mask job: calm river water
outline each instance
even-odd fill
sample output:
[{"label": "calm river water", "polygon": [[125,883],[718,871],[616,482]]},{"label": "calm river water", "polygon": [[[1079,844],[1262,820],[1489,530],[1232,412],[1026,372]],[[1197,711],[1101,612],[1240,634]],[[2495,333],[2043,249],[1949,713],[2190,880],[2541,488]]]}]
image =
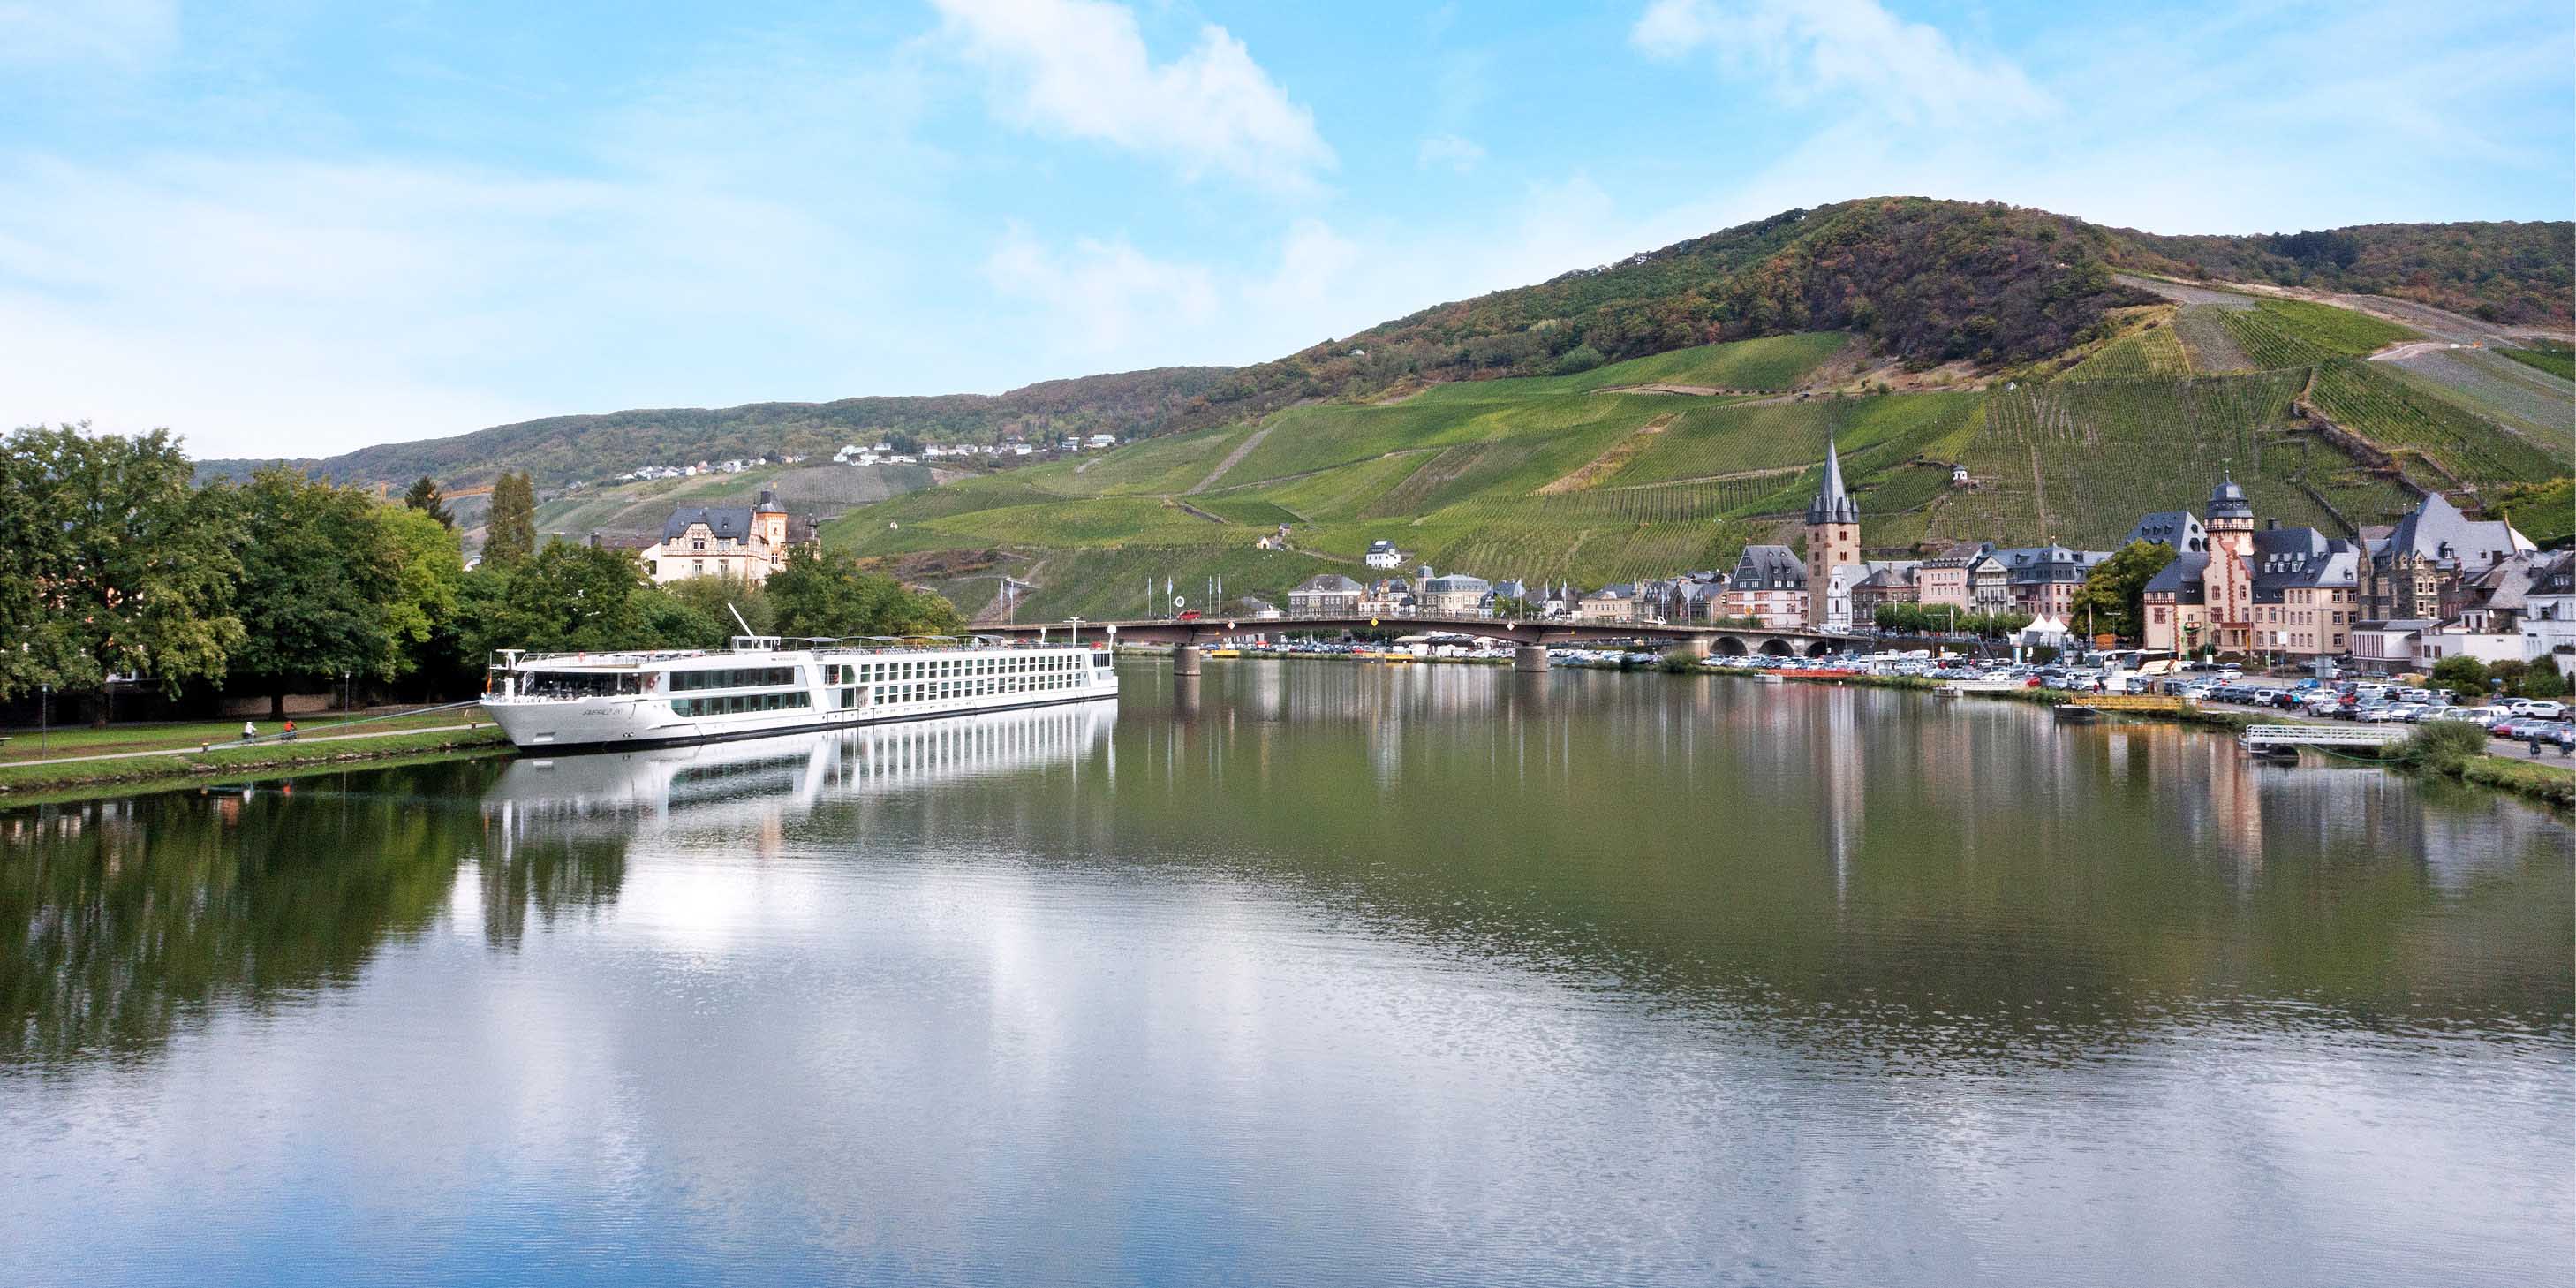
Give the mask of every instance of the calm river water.
[{"label": "calm river water", "polygon": [[398,769],[0,813],[0,1205],[11,1283],[455,1282],[2548,1284],[2569,1282],[2576,1215],[2576,835],[2511,799],[2351,766],[2254,767],[2224,738],[2154,726],[2060,727],[2024,706],[1693,677],[1219,662],[1192,688],[1135,665],[1120,703],[665,752]]}]

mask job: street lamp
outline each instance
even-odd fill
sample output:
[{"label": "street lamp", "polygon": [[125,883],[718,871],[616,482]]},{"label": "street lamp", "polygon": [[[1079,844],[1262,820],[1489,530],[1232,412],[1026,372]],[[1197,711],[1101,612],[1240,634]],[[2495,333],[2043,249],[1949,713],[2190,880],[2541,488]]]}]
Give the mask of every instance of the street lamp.
[{"label": "street lamp", "polygon": [[50,683],[40,684],[40,756],[45,754],[49,733]]}]

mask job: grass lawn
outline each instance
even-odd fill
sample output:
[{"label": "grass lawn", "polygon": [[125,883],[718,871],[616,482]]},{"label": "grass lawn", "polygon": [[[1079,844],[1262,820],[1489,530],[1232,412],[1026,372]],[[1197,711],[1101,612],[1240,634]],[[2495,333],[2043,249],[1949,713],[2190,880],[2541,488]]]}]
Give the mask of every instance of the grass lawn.
[{"label": "grass lawn", "polygon": [[[207,742],[227,742],[239,739],[241,720],[224,721],[118,724],[104,729],[55,725],[40,738],[37,728],[0,729],[10,740],[0,746],[0,765],[57,757],[192,748]],[[388,733],[458,724],[482,718],[474,709],[455,709],[423,715],[408,715],[340,728],[347,722],[337,715],[297,718],[299,736],[320,737],[341,733]],[[263,719],[256,722],[264,738],[279,733],[279,724]]]},{"label": "grass lawn", "polygon": [[491,754],[510,750],[498,728],[487,724],[475,731],[419,732],[337,742],[268,744],[202,753],[189,752],[62,764],[0,764],[0,799],[16,805],[39,795],[108,787],[127,790],[151,784],[267,777],[285,771],[350,763],[424,759],[457,754]]}]

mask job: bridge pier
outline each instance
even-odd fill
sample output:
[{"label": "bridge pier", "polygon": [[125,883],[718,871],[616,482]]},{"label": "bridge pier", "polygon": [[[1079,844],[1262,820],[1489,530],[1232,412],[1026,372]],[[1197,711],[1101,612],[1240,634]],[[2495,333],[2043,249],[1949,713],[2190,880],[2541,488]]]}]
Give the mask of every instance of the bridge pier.
[{"label": "bridge pier", "polygon": [[1696,634],[1683,638],[1676,647],[1694,659],[1706,660],[1712,653],[1709,636]]},{"label": "bridge pier", "polygon": [[1544,673],[1550,669],[1548,651],[1544,645],[1524,644],[1516,647],[1513,666],[1516,672],[1531,673]]},{"label": "bridge pier", "polygon": [[1202,674],[1203,660],[1201,649],[1196,644],[1179,644],[1173,648],[1174,675],[1181,677],[1197,677]]}]

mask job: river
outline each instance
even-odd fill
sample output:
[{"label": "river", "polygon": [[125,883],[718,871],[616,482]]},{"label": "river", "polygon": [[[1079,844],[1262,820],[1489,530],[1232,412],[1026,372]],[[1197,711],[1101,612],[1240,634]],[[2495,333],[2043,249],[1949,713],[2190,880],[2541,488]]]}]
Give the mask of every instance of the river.
[{"label": "river", "polygon": [[1695,676],[1240,661],[1191,682],[1130,662],[1119,702],[670,751],[398,768],[0,812],[0,1207],[17,1283],[432,1282],[2566,1284],[2576,1206],[2576,834],[2536,807],[2358,765],[2252,765],[2224,737],[2152,724],[2059,725],[2026,705]]}]

